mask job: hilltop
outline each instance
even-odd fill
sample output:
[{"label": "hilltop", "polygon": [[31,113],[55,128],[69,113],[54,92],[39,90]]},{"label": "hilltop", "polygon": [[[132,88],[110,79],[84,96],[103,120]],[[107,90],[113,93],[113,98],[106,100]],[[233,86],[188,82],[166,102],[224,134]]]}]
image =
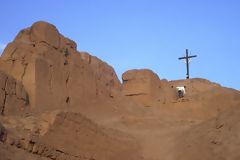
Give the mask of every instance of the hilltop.
[{"label": "hilltop", "polygon": [[[125,72],[122,76],[122,83],[117,77],[113,68],[105,62],[87,52],[78,52],[76,43],[61,34],[55,26],[47,22],[40,21],[20,31],[13,41],[7,45],[0,59],[0,108],[1,112],[0,119],[0,160],[9,159],[14,160],[24,159],[41,160],[81,160],[85,159],[92,160],[171,160],[182,159],[186,160],[197,159],[201,160],[224,159],[234,160],[240,157],[238,152],[240,140],[238,133],[240,128],[239,119],[240,92],[200,78],[170,81],[159,78],[157,74],[149,69],[133,69]],[[176,87],[183,86],[186,92],[183,97],[179,97]]]}]

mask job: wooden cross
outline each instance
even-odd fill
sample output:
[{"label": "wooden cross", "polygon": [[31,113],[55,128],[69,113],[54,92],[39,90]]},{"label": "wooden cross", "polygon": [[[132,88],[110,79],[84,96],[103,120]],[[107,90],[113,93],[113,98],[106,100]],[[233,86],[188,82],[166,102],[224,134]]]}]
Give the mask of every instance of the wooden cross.
[{"label": "wooden cross", "polygon": [[188,49],[186,49],[186,56],[185,57],[181,57],[177,59],[182,60],[182,59],[186,60],[186,66],[187,70],[186,79],[189,79],[189,67],[190,59],[196,57],[197,57],[197,55],[189,56],[188,53]]}]

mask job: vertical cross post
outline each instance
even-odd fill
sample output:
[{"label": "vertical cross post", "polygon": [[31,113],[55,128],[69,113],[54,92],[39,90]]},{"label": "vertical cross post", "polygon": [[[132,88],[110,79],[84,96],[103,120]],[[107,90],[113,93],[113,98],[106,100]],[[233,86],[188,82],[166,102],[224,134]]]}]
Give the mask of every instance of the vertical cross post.
[{"label": "vertical cross post", "polygon": [[188,49],[186,49],[186,64],[187,70],[186,79],[189,79],[189,62],[188,53]]},{"label": "vertical cross post", "polygon": [[188,49],[186,49],[186,56],[184,57],[177,58],[180,60],[184,59],[186,62],[186,67],[187,71],[186,75],[186,79],[189,79],[190,78],[189,71],[189,67],[190,59],[196,57],[197,57],[197,55],[189,56],[188,51]]}]

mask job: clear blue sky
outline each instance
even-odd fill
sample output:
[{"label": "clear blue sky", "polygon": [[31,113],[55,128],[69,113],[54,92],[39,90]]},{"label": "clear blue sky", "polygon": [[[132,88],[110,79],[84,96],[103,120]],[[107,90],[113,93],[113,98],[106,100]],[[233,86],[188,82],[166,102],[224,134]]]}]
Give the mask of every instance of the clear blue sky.
[{"label": "clear blue sky", "polygon": [[240,89],[240,71],[239,67],[240,57],[240,0],[67,0],[42,0],[38,1],[26,0],[1,0],[0,19],[1,17],[0,34],[0,48],[3,48],[8,42],[12,41],[20,29],[30,26],[33,22],[41,20],[47,21],[57,26],[58,30],[64,35],[77,42],[79,51],[87,51],[105,61],[114,67],[119,77],[126,70],[138,68],[149,68],[158,74],[161,79],[165,78],[169,80],[180,79],[185,78],[186,71],[185,64],[177,59],[179,56],[183,56],[187,47],[193,53],[199,56],[193,59],[190,68],[190,77],[198,77],[205,78],[218,83],[224,86]]}]

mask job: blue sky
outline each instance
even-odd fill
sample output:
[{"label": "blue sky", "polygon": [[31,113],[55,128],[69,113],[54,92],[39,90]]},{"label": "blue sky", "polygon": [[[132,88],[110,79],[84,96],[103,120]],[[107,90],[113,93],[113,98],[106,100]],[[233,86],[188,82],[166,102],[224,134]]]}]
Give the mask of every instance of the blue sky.
[{"label": "blue sky", "polygon": [[1,0],[0,21],[1,19],[0,32],[0,51],[8,43],[13,40],[20,29],[25,28],[29,26],[36,21],[42,20],[47,21],[55,25],[62,34],[77,42],[79,51],[86,51],[100,58],[113,66],[120,78],[122,73],[127,70],[132,69],[149,68],[158,74],[161,79],[165,78],[169,80],[184,79],[186,73],[185,64],[176,58],[184,55],[186,47],[190,50],[192,54],[197,54],[198,58],[194,58],[190,66],[190,76],[205,78],[218,83],[224,86],[240,89],[240,71],[239,67],[240,53],[240,1],[236,0],[67,0],[43,0],[39,1],[23,0]]}]

